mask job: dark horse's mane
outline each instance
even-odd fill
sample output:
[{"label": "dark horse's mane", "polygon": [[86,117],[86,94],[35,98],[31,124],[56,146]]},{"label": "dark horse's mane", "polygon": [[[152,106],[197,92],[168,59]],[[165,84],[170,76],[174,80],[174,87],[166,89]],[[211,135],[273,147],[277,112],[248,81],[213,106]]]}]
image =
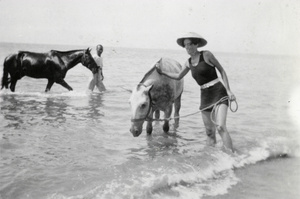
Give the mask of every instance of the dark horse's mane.
[{"label": "dark horse's mane", "polygon": [[51,52],[56,51],[54,52],[61,53],[73,53],[77,51],[84,51],[84,49],[80,49],[76,50],[64,51],[55,50],[51,50]]}]

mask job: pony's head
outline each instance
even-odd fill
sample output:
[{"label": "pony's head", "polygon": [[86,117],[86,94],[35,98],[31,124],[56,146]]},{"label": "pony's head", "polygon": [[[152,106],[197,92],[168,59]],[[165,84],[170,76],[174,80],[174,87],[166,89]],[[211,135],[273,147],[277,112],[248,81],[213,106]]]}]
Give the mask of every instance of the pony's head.
[{"label": "pony's head", "polygon": [[99,65],[98,67],[97,65],[91,54],[91,50],[92,49],[88,48],[84,51],[82,58],[81,63],[89,69],[94,74],[98,73],[99,69]]},{"label": "pony's head", "polygon": [[142,132],[143,123],[147,118],[151,110],[151,100],[150,91],[152,87],[152,85],[148,86],[142,85],[144,84],[140,84],[138,85],[133,90],[131,96],[129,100],[131,108],[131,126],[130,131],[133,135],[135,137],[139,136]]}]

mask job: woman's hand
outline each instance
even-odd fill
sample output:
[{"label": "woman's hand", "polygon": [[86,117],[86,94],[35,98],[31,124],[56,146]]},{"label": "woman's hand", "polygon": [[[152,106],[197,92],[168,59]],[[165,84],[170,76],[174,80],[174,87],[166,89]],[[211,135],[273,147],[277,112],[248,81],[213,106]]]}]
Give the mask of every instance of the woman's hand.
[{"label": "woman's hand", "polygon": [[236,98],[234,94],[230,91],[227,91],[227,93],[229,97],[230,101],[232,101],[236,100]]}]

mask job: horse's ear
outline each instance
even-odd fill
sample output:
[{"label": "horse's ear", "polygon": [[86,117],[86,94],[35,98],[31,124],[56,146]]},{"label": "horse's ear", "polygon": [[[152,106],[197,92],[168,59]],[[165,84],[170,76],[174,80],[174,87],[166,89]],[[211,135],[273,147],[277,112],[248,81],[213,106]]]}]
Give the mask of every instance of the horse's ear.
[{"label": "horse's ear", "polygon": [[121,88],[130,93],[132,93],[132,90],[125,88],[121,86]]},{"label": "horse's ear", "polygon": [[89,52],[91,52],[92,48],[88,48]]}]

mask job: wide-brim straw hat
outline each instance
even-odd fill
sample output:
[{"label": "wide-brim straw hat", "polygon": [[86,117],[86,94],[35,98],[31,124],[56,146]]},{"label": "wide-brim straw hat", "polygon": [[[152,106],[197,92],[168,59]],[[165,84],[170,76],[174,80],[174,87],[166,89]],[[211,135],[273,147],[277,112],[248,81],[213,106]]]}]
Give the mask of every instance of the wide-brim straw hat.
[{"label": "wide-brim straw hat", "polygon": [[179,44],[182,47],[184,47],[184,39],[189,39],[191,38],[200,40],[198,42],[198,47],[202,47],[206,45],[207,43],[207,41],[200,35],[196,33],[192,32],[189,32],[185,34],[181,37],[177,39],[178,46]]}]

